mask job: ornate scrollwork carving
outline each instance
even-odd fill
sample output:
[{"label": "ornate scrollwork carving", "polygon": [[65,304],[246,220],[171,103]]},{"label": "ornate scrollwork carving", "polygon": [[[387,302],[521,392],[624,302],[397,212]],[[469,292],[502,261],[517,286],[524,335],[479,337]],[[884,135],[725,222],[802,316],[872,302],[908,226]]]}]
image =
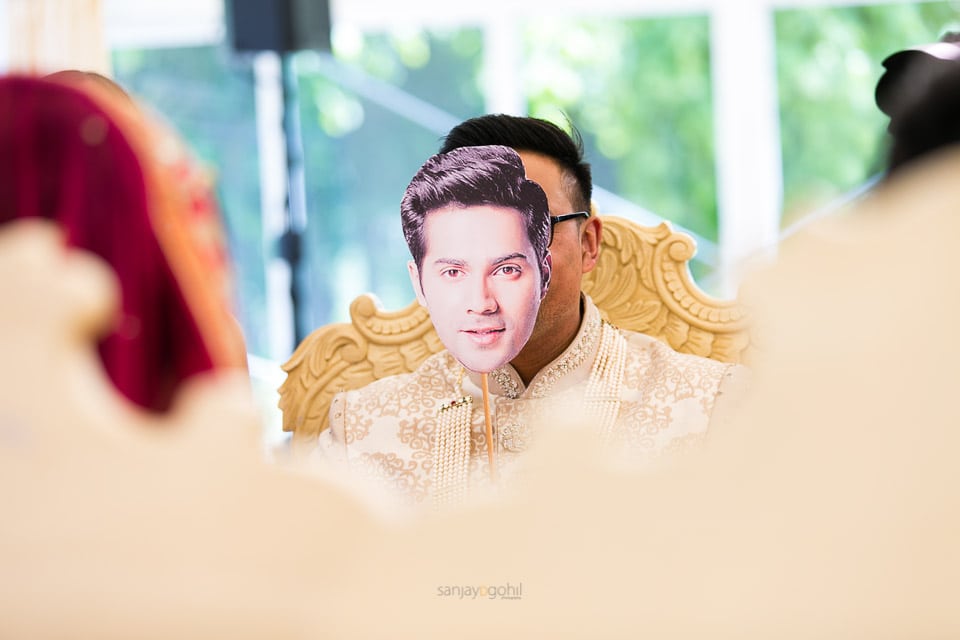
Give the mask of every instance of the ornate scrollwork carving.
[{"label": "ornate scrollwork carving", "polygon": [[747,313],[735,302],[715,299],[699,289],[690,276],[688,263],[695,253],[695,244],[689,236],[676,232],[665,222],[655,227],[645,227],[619,217],[605,216],[600,256],[597,267],[584,277],[583,288],[595,301],[608,320],[619,326],[644,333],[665,341],[676,350],[728,362],[741,362],[750,343]]}]

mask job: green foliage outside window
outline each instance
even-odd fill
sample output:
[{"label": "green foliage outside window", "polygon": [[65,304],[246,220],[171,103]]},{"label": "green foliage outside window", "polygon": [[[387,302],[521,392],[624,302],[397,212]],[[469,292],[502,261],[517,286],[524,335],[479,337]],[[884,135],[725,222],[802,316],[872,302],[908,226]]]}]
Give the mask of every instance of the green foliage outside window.
[{"label": "green foliage outside window", "polygon": [[595,168],[595,183],[662,216],[713,240],[717,239],[717,215],[709,44],[709,21],[705,15],[626,20],[622,18],[540,20],[527,26],[525,36],[527,55],[523,71],[531,115],[545,117],[563,125],[563,113],[567,114],[584,136],[589,159]]}]

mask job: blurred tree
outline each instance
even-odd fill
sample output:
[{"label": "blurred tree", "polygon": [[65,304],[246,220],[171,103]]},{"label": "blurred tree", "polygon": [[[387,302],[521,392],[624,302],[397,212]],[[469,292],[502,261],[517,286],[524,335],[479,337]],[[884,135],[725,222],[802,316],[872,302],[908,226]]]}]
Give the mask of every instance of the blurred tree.
[{"label": "blurred tree", "polygon": [[563,124],[566,113],[584,135],[588,156],[594,166],[596,183],[664,217],[685,226],[710,239],[718,237],[709,50],[709,22],[707,16],[684,16],[649,19],[546,19],[525,25],[527,57],[523,71],[528,94],[530,113]]}]

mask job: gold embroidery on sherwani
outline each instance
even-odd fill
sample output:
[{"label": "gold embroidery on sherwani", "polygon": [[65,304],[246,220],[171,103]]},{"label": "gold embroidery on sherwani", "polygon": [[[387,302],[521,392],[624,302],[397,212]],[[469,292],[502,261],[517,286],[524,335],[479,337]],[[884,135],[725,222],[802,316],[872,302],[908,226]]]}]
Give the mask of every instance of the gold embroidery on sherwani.
[{"label": "gold embroidery on sherwani", "polygon": [[626,391],[613,443],[619,448],[641,456],[666,452],[674,439],[694,440],[691,436],[703,434],[707,428],[711,411],[722,379],[733,366],[728,364],[679,354],[665,345],[640,334],[632,334],[629,339],[631,343],[624,384]]},{"label": "gold embroidery on sherwani", "polygon": [[431,493],[432,445],[438,407],[454,395],[456,370],[449,364],[456,361],[443,352],[426,360],[417,373],[385,378],[363,388],[336,396],[338,410],[343,416],[331,415],[331,431],[338,431],[337,426],[342,424],[342,438],[347,447],[348,457],[364,476],[375,478],[384,486],[400,491],[419,502]]},{"label": "gold embroidery on sherwani", "polygon": [[362,477],[372,478],[385,484],[399,495],[411,498],[413,502],[419,502],[426,498],[431,488],[416,471],[417,463],[413,461],[405,461],[394,452],[375,452],[362,454],[359,459],[360,463],[357,467]]},{"label": "gold embroidery on sherwani", "polygon": [[434,434],[434,423],[421,421],[410,418],[405,418],[399,422],[397,434],[398,441],[411,449],[411,458],[424,473],[431,475],[433,466],[432,441]]}]

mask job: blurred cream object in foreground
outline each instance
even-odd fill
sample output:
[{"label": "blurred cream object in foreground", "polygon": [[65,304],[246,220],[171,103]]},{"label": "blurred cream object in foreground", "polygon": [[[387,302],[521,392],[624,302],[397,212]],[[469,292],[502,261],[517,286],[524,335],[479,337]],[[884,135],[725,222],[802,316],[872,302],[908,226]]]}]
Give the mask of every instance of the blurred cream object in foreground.
[{"label": "blurred cream object in foreground", "polygon": [[595,451],[585,450],[577,425],[557,426],[532,454],[527,483],[494,501],[419,519],[391,520],[375,517],[359,500],[332,484],[260,461],[249,399],[227,379],[210,379],[190,387],[168,419],[176,429],[134,430],[125,424],[144,420],[111,394],[92,353],[93,330],[109,297],[105,276],[63,266],[83,259],[57,251],[47,229],[3,228],[0,252],[2,437],[0,441],[0,567],[0,630],[12,637],[211,637],[443,637],[884,638],[960,636],[956,578],[960,573],[959,406],[955,399],[960,348],[957,240],[960,236],[960,157],[953,155],[889,185],[851,212],[792,239],[775,268],[755,276],[745,291],[757,315],[763,352],[754,364],[754,393],[737,421],[711,435],[703,449],[639,475],[613,468]]}]

